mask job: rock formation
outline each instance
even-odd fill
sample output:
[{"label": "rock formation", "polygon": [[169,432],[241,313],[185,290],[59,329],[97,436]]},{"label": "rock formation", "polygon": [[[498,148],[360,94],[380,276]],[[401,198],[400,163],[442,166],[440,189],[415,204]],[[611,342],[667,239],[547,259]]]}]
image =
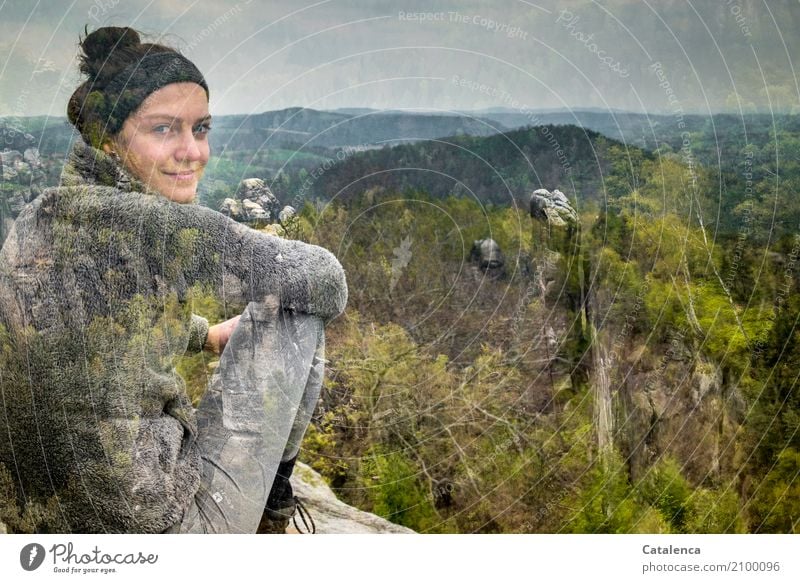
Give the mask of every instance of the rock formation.
[{"label": "rock formation", "polygon": [[279,206],[278,200],[261,178],[250,178],[242,180],[236,194],[237,200],[241,201],[246,221],[251,222],[257,222],[262,221],[271,222],[277,219],[277,213]]},{"label": "rock formation", "polygon": [[[343,534],[376,534],[389,533],[393,534],[414,533],[410,529],[390,522],[373,514],[356,509],[338,500],[321,476],[307,465],[298,462],[291,478],[294,493],[299,497],[313,519],[318,533]],[[299,532],[291,523],[286,532],[291,533]],[[298,517],[298,525],[303,526]]]},{"label": "rock formation", "polygon": [[257,227],[263,226],[275,222],[278,218],[278,211],[279,204],[277,199],[261,178],[249,178],[241,181],[234,198],[227,198],[220,204],[219,211],[235,220]]},{"label": "rock formation", "polygon": [[499,245],[492,238],[487,238],[474,241],[471,251],[470,257],[472,261],[476,262],[481,270],[485,272],[490,272],[494,274],[500,274],[504,269],[505,259]]},{"label": "rock formation", "polygon": [[[588,384],[593,401],[595,442],[601,459],[612,448],[618,450],[626,461],[632,478],[637,479],[662,456],[675,458],[693,483],[712,482],[731,465],[734,453],[730,447],[736,431],[735,417],[744,410],[743,400],[735,390],[723,396],[724,383],[719,365],[703,355],[700,347],[702,340],[693,329],[673,330],[667,343],[650,344],[632,334],[624,321],[607,317],[616,299],[615,291],[591,284],[598,266],[592,264],[589,251],[583,245],[578,214],[561,191],[540,189],[531,194],[530,209],[534,231],[533,284],[539,291],[534,309],[540,310],[543,323],[535,352],[543,363],[541,378],[550,379],[553,394],[576,382]],[[698,436],[687,440],[686,435]]]},{"label": "rock formation", "polygon": [[0,143],[4,149],[23,151],[29,148],[35,147],[36,143],[36,138],[32,135],[1,122],[3,124],[0,128]]},{"label": "rock formation", "polygon": [[0,152],[0,176],[3,183],[8,183],[26,187],[35,193],[34,195],[26,194],[27,198],[31,199],[37,195],[45,178],[44,170],[38,149],[34,148],[26,148],[22,154],[17,150],[4,150]]},{"label": "rock formation", "polygon": [[[552,300],[567,301],[567,307],[573,310],[580,310],[579,304],[571,296],[580,295],[580,290],[573,285],[569,290],[563,286],[565,282],[565,274],[574,274],[580,266],[576,263],[579,253],[579,226],[577,213],[567,199],[565,195],[558,190],[551,192],[544,189],[540,189],[533,192],[530,199],[530,214],[534,221],[535,240],[536,244],[534,262],[537,267],[535,277],[544,296]],[[557,293],[556,297],[549,297],[551,293]],[[562,284],[555,289],[557,282]]]},{"label": "rock formation", "polygon": [[260,204],[249,199],[246,198],[242,200],[242,207],[244,215],[246,218],[247,222],[254,223],[270,222],[270,215]]},{"label": "rock formation", "polygon": [[615,439],[629,465],[632,478],[638,478],[662,456],[667,454],[679,461],[686,476],[696,483],[713,483],[725,464],[730,464],[734,452],[730,451],[737,428],[730,411],[745,411],[744,403],[735,391],[723,396],[724,384],[720,367],[697,351],[692,333],[688,330],[674,330],[666,346],[642,347],[621,357],[614,368],[614,386],[618,387],[615,417],[625,422]]},{"label": "rock formation", "polygon": [[239,221],[243,220],[242,208],[238,201],[232,198],[225,198],[220,205],[218,211],[235,220]]},{"label": "rock formation", "polygon": [[530,213],[533,218],[548,224],[553,227],[566,227],[571,224],[576,224],[578,220],[577,212],[574,209],[567,198],[563,193],[556,189],[551,192],[545,189],[538,189],[532,193],[530,200]]},{"label": "rock formation", "polygon": [[550,389],[549,403],[554,403],[561,391],[567,391],[585,381],[586,367],[581,364],[581,351],[585,346],[583,275],[583,255],[580,248],[580,231],[576,212],[562,192],[540,189],[532,193],[530,200],[530,213],[533,220],[533,280],[531,284],[536,294],[533,309],[544,324],[534,342],[541,378],[549,380]]},{"label": "rock formation", "polygon": [[289,222],[294,218],[295,218],[297,213],[295,208],[288,205],[283,207],[283,208],[278,215],[278,219],[281,225],[285,226]]},{"label": "rock formation", "polygon": [[566,311],[566,318],[555,319],[559,327],[548,329],[550,345],[554,335],[560,346],[567,347],[567,353],[562,355],[570,369],[571,383],[588,382],[592,390],[594,405],[595,429],[599,452],[605,452],[613,442],[613,398],[611,386],[611,364],[608,357],[608,335],[601,335],[593,319],[595,300],[588,284],[591,271],[588,255],[583,246],[578,214],[564,194],[558,190],[538,189],[531,194],[530,213],[538,227],[540,248],[536,260],[538,266],[536,279],[544,299]]},{"label": "rock formation", "polygon": [[24,148],[22,152],[15,149],[6,149],[0,152],[0,184],[3,188],[0,198],[0,244],[1,246],[14,221],[25,205],[39,195],[44,187],[46,176],[44,167],[38,149],[30,145],[33,141],[33,137],[27,134],[9,134],[7,127],[3,129],[12,145],[16,145]]}]

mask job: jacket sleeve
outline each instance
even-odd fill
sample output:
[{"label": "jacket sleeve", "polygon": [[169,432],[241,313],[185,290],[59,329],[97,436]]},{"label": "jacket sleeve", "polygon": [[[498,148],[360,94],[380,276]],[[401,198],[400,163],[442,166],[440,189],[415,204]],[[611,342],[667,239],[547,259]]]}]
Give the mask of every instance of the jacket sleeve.
[{"label": "jacket sleeve", "polygon": [[208,337],[209,323],[207,319],[192,313],[189,334],[190,332],[187,348],[187,353],[197,353],[202,351]]},{"label": "jacket sleeve", "polygon": [[184,279],[188,287],[197,284],[211,286],[228,311],[240,313],[249,302],[262,300],[269,295],[278,295],[284,309],[315,315],[326,323],[344,311],[348,295],[344,270],[339,262],[329,251],[317,246],[264,234],[239,223],[211,209],[194,204],[179,204],[155,195],[121,192],[113,188],[94,187],[94,193],[108,190],[108,196],[76,197],[71,204],[72,219],[84,220],[110,229],[132,231],[139,242],[138,249],[169,280]]}]

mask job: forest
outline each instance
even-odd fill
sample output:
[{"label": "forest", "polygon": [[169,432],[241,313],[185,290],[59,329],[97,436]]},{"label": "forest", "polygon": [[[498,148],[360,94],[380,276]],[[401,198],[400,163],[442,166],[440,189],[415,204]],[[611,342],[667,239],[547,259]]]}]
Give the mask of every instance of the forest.
[{"label": "forest", "polygon": [[[284,226],[284,235],[331,249],[346,269],[350,294],[348,309],[327,329],[327,375],[321,400],[299,456],[322,474],[343,501],[424,533],[690,533],[799,532],[800,526],[800,397],[797,392],[800,243],[800,208],[794,194],[800,187],[800,140],[796,115],[694,118],[686,130],[666,122],[653,129],[649,149],[571,124],[528,126],[489,135],[459,135],[387,146],[268,144],[225,149],[208,170],[201,202],[216,209],[245,177],[263,177],[281,203],[294,205],[299,214]],[[530,216],[530,196],[536,189],[561,190],[577,213],[575,226],[565,231]],[[196,402],[216,364],[207,352],[182,358],[179,367]],[[503,268],[485,269],[470,258],[474,240],[494,239],[504,255]],[[220,303],[208,296],[193,307],[213,323],[223,319]],[[57,153],[45,160],[43,184],[57,175]],[[25,530],[24,516],[1,516],[5,524]],[[19,182],[5,180],[3,212]]]},{"label": "forest", "polygon": [[[320,173],[287,235],[332,249],[346,268],[351,293],[348,311],[329,329],[329,368],[322,400],[302,454],[346,501],[422,532],[797,532],[800,507],[800,408],[796,388],[796,325],[798,317],[798,210],[790,193],[797,187],[799,151],[794,117],[775,125],[729,117],[711,120],[690,135],[665,132],[657,150],[642,150],[575,127],[545,125],[487,137],[463,136],[355,153]],[[566,247],[529,216],[527,200],[534,188],[561,188],[579,212],[580,243]],[[610,426],[601,440],[593,345],[603,346],[608,358]],[[505,253],[505,271],[488,274],[469,260],[472,241],[491,236]],[[579,271],[593,303],[589,332],[580,303],[569,298]],[[282,201],[299,200],[291,179],[272,186]],[[556,292],[540,290],[542,270],[554,272]],[[203,385],[206,363],[186,363]]]}]

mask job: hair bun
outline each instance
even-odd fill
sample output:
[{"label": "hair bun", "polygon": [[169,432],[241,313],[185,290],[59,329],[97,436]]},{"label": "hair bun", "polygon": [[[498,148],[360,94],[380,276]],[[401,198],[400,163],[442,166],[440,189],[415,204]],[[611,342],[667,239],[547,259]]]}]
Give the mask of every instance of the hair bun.
[{"label": "hair bun", "polygon": [[83,53],[80,57],[79,69],[93,80],[105,77],[111,77],[129,63],[129,52],[124,49],[141,44],[140,36],[134,29],[127,27],[102,27],[87,35],[80,43]]}]

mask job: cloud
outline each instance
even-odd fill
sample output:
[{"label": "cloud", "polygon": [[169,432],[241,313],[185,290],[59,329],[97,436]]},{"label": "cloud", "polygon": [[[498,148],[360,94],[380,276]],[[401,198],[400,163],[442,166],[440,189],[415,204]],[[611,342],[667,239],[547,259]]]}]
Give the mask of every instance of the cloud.
[{"label": "cloud", "polygon": [[[421,0],[389,1],[334,0],[329,2],[198,0],[188,3],[177,0],[78,0],[64,12],[64,5],[7,0],[0,9],[0,37],[8,43],[1,81],[12,83],[0,93],[3,104],[18,101],[24,114],[50,113],[63,115],[66,89],[53,79],[64,76],[65,85],[78,82],[75,61],[78,36],[86,26],[130,24],[184,50],[207,74],[224,113],[325,102],[329,107],[417,107],[467,109],[492,106],[488,94],[454,90],[431,81],[390,81],[396,77],[447,78],[457,75],[515,94],[523,101],[539,107],[593,106],[664,112],[668,108],[663,91],[647,68],[656,60],[662,63],[686,111],[728,107],[732,93],[760,106],[768,104],[767,91],[780,94],[781,108],[800,105],[790,59],[800,53],[800,18],[795,3],[774,2],[767,8],[755,0],[696,5],[693,9],[683,3],[645,5],[637,0],[617,0],[599,5],[588,0],[522,2],[509,0],[500,5],[479,0],[444,1],[434,6]],[[19,101],[25,77],[42,62],[47,62],[50,76],[36,91],[52,92]],[[557,19],[564,8],[579,19],[570,28]],[[768,69],[767,88],[759,70]]]}]

